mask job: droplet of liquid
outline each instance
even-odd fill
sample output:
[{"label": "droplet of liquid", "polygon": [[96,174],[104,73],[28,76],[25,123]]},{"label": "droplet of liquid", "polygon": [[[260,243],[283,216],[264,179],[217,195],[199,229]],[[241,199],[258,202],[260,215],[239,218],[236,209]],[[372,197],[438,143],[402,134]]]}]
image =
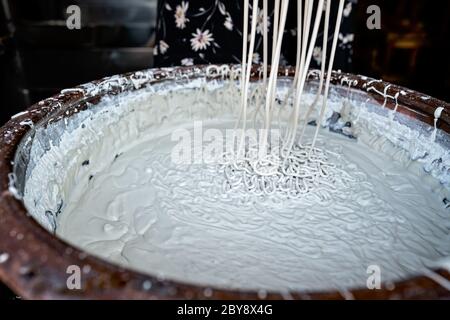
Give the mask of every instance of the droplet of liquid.
[{"label": "droplet of liquid", "polygon": [[142,287],[145,291],[147,291],[151,289],[152,285],[151,281],[147,280],[143,282]]},{"label": "droplet of liquid", "polygon": [[9,254],[7,253],[2,253],[4,254],[0,254],[0,264],[2,264],[8,261],[9,259]]}]

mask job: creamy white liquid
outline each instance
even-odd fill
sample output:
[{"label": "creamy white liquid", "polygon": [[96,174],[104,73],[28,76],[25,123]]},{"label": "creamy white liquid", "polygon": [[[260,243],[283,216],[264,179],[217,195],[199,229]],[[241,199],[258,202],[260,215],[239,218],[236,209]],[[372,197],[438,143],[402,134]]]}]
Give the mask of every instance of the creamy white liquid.
[{"label": "creamy white liquid", "polygon": [[[87,188],[74,188],[59,222],[58,234],[85,249],[130,267],[173,279],[217,286],[271,290],[325,288],[332,286],[361,286],[365,283],[367,267],[375,264],[381,266],[386,281],[398,278],[407,273],[416,271],[436,259],[450,253],[450,245],[446,243],[448,229],[439,224],[449,217],[437,196],[431,193],[429,185],[424,185],[414,166],[408,170],[363,145],[334,134],[325,134],[323,147],[336,152],[341,149],[342,160],[337,163],[347,170],[356,181],[351,189],[341,190],[322,203],[307,203],[285,200],[281,203],[256,197],[244,200],[239,194],[224,194],[222,188],[224,177],[214,166],[208,167],[200,165],[182,166],[172,164],[170,155],[174,144],[168,136],[148,141],[144,140],[125,152],[104,171],[95,175]],[[210,126],[217,129],[217,123]]]},{"label": "creamy white liquid", "polygon": [[[415,137],[412,130],[382,118],[365,110],[358,113],[342,110],[354,124],[349,133],[359,138],[353,139],[323,129],[318,146],[333,152],[332,162],[350,175],[354,182],[346,188],[331,194],[323,201],[265,198],[222,191],[223,173],[212,165],[176,165],[171,160],[171,150],[176,143],[170,140],[174,128],[191,127],[195,118],[205,117],[204,128],[232,128],[234,100],[220,89],[207,94],[209,99],[187,92],[159,97],[124,98],[116,107],[134,111],[115,114],[100,113],[77,124],[71,134],[38,161],[28,180],[25,192],[25,202],[41,223],[50,227],[43,214],[46,208],[55,211],[61,206],[56,232],[63,239],[94,254],[127,267],[174,280],[221,288],[260,289],[276,291],[366,287],[367,267],[375,265],[381,269],[382,281],[394,281],[419,273],[443,257],[450,256],[449,227],[450,212],[442,202],[448,190],[423,169],[424,163],[410,160],[411,156],[429,146],[429,137]],[[398,147],[376,131],[384,128],[417,144],[409,150]],[[37,191],[43,180],[48,181],[48,192],[42,195]],[[330,101],[332,111],[343,107],[340,100]],[[167,114],[177,115],[168,120]]]}]

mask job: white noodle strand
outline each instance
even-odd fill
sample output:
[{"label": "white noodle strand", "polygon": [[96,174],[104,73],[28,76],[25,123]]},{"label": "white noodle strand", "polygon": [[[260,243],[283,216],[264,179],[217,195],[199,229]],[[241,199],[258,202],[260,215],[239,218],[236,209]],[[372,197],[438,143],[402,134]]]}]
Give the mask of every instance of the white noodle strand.
[{"label": "white noodle strand", "polygon": [[[336,154],[317,147],[318,133],[326,111],[332,71],[345,0],[340,0],[330,55],[327,63],[329,25],[331,12],[331,1],[318,0],[315,16],[313,14],[314,0],[297,0],[297,46],[295,74],[292,85],[288,92],[282,109],[288,108],[288,99],[293,95],[293,107],[284,134],[279,145],[269,142],[273,136],[269,134],[273,119],[272,115],[275,107],[278,73],[281,57],[281,51],[289,4],[289,0],[274,0],[274,20],[272,36],[272,52],[270,74],[268,68],[268,0],[263,0],[263,77],[262,86],[253,90],[250,96],[257,104],[254,116],[254,124],[256,130],[256,121],[260,108],[264,104],[264,124],[259,141],[246,140],[247,118],[253,53],[255,48],[256,28],[259,0],[253,0],[250,45],[248,45],[248,20],[249,0],[245,0],[243,47],[241,77],[241,108],[236,128],[241,125],[242,132],[238,148],[234,155],[226,154],[218,168],[224,172],[226,181],[223,187],[226,192],[235,192],[250,193],[261,197],[274,196],[308,199],[320,201],[328,199],[335,190],[348,187],[354,182],[346,172],[334,165],[330,159],[340,157]],[[314,100],[307,108],[304,118],[301,119],[300,108],[312,57],[324,13],[325,12],[321,67],[319,87]],[[323,99],[317,121],[317,125],[311,143],[303,144],[306,126],[322,95]],[[300,121],[302,125],[300,135],[297,139]],[[277,115],[279,124],[281,109]],[[266,99],[261,101],[264,94]]]}]

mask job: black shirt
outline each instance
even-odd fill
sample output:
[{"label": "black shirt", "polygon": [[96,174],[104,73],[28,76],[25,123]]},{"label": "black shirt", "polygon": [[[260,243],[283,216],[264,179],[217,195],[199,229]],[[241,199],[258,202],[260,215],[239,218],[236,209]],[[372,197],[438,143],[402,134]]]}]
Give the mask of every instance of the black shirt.
[{"label": "black shirt", "polygon": [[[241,63],[242,50],[243,0],[160,0],[158,8],[159,11],[155,49],[155,63],[156,67],[200,64]],[[352,24],[352,18],[353,7],[357,4],[357,0],[346,0],[334,67],[335,70],[349,71],[352,60],[352,45],[353,41]],[[296,51],[297,14],[296,1],[291,1],[284,35],[281,65],[295,65]],[[259,1],[261,10],[259,9],[256,46],[253,62],[260,63],[262,59],[262,51],[263,43],[262,39],[263,25],[262,1]],[[314,51],[311,67],[316,68],[320,67],[321,61],[321,48],[323,33],[323,17],[322,24],[317,40],[317,45]],[[328,38],[331,46],[337,12],[338,1],[332,1],[332,11]],[[269,26],[269,37],[271,37],[273,22],[273,9],[270,7]],[[251,7],[248,17],[251,21]],[[269,1],[272,5],[274,1]]]}]

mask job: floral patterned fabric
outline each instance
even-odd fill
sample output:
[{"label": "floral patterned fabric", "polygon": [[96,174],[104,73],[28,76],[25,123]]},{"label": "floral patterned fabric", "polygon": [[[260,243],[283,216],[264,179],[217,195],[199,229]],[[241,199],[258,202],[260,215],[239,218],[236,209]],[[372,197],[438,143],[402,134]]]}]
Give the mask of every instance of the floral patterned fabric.
[{"label": "floral patterned fabric", "polygon": [[[156,67],[170,66],[218,63],[239,63],[242,55],[243,0],[160,0],[156,42],[154,51]],[[352,29],[352,11],[358,0],[346,0],[345,7],[334,68],[346,71],[351,71],[353,34]],[[296,54],[296,39],[297,13],[296,1],[291,1],[284,37],[281,64],[286,65],[294,65]],[[260,1],[260,8],[258,14],[256,48],[253,58],[253,63],[261,63],[262,57],[262,46],[263,22],[262,1]],[[322,25],[313,55],[311,67],[318,68],[321,64],[321,46],[323,34],[323,27]],[[330,22],[329,41],[331,46],[333,32],[338,4],[338,0],[325,0],[332,1],[332,17]],[[271,13],[268,23],[270,36],[273,18],[273,8],[269,8]],[[251,20],[251,6],[249,16]]]}]

